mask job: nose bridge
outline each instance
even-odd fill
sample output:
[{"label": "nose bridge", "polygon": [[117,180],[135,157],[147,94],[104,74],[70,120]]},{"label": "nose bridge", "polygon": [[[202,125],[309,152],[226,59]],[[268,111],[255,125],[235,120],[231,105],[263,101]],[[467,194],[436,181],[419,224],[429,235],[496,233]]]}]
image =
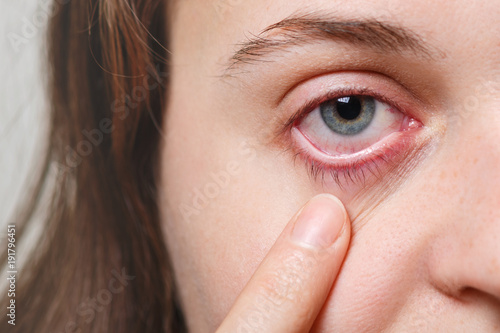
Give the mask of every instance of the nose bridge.
[{"label": "nose bridge", "polygon": [[489,113],[492,117],[488,118],[488,112],[478,112],[481,116],[477,117],[471,116],[459,126],[461,134],[454,144],[454,153],[448,168],[448,173],[453,175],[453,180],[448,182],[457,188],[449,199],[445,199],[444,205],[453,205],[448,213],[443,215],[449,221],[441,221],[446,224],[445,235],[440,235],[440,240],[433,249],[434,261],[433,265],[435,281],[450,294],[459,295],[464,290],[472,288],[493,296],[500,300],[500,107],[496,113]]}]

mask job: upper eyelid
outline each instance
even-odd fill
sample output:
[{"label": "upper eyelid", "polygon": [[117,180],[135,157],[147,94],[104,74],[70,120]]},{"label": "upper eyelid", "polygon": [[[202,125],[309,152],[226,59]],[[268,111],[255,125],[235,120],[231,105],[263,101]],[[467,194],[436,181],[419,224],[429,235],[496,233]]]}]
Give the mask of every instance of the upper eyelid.
[{"label": "upper eyelid", "polygon": [[[429,103],[412,89],[399,80],[392,77],[379,72],[374,71],[356,70],[349,70],[345,71],[337,71],[324,73],[320,75],[306,79],[302,80],[291,87],[284,93],[280,96],[279,100],[283,100],[287,95],[299,86],[300,86],[307,82],[319,78],[317,77],[340,75],[347,73],[347,74],[364,75],[374,75],[384,77],[394,82],[394,84],[404,89],[411,97],[417,101],[422,104]],[[374,90],[365,86],[356,89],[369,91],[374,92]]]},{"label": "upper eyelid", "polygon": [[[399,110],[413,117],[419,116],[425,118],[430,114],[428,106],[430,105],[429,101],[422,98],[406,85],[395,79],[382,73],[369,71],[356,71],[339,71],[326,73],[303,80],[290,87],[279,99],[276,106],[277,109],[289,109],[299,110],[309,103],[316,103],[322,99],[345,96],[344,94],[358,95],[363,94],[369,95],[395,107]],[[299,100],[294,102],[294,98]],[[319,93],[320,89],[324,91]]]}]

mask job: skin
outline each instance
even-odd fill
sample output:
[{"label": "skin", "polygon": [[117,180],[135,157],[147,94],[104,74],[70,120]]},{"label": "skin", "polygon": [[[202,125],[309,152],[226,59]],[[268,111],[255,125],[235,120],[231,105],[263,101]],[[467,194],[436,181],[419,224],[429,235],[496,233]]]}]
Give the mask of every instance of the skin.
[{"label": "skin", "polygon": [[[328,332],[411,332],[415,331],[494,332],[500,329],[500,168],[500,37],[498,1],[375,1],[297,0],[211,1],[185,0],[172,7],[171,40],[171,82],[164,130],[168,134],[162,149],[161,211],[167,245],[171,256],[180,299],[191,332],[219,331]],[[368,83],[373,90],[393,89],[400,100],[410,106],[423,127],[390,168],[382,165],[379,175],[367,174],[363,182],[354,180],[338,183],[326,176],[324,180],[310,176],[304,160],[294,158],[289,136],[275,137],[288,118],[296,111],[294,101],[306,102],[313,81],[331,87],[341,85],[340,75]],[[228,60],[241,41],[298,12],[316,12],[342,19],[375,19],[411,30],[433,55],[427,57],[406,52],[396,56],[343,42],[316,41],[251,65],[241,65],[223,77]],[[328,192],[343,201],[350,220],[333,246],[308,247],[291,236],[297,219],[296,212],[313,196]],[[326,227],[325,234],[335,237],[332,225],[344,222],[334,199],[312,200],[308,221]],[[259,309],[262,299],[271,300],[269,308]],[[249,318],[242,327],[241,318]]]}]

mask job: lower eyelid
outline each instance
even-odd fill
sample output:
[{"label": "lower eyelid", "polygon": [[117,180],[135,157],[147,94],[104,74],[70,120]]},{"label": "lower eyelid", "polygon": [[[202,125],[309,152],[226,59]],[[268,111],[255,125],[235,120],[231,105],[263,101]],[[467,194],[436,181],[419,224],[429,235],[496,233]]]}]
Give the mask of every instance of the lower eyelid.
[{"label": "lower eyelid", "polygon": [[396,132],[389,135],[367,148],[355,153],[349,154],[331,155],[324,152],[313,144],[298,128],[292,128],[292,135],[299,145],[311,151],[311,155],[318,158],[322,162],[334,165],[344,163],[350,163],[358,161],[370,154],[372,154],[377,151],[381,151],[392,145],[399,139],[401,132]]},{"label": "lower eyelid", "polygon": [[373,145],[357,153],[334,156],[326,154],[317,148],[298,128],[294,127],[291,131],[292,147],[298,157],[305,161],[311,176],[314,178],[320,177],[323,182],[334,182],[342,188],[350,182],[354,183],[359,182],[365,184],[369,175],[374,175],[376,179],[381,179],[386,169],[401,163],[410,152],[420,147],[427,140],[422,132],[423,128],[421,123],[415,123],[407,130],[392,133]]}]

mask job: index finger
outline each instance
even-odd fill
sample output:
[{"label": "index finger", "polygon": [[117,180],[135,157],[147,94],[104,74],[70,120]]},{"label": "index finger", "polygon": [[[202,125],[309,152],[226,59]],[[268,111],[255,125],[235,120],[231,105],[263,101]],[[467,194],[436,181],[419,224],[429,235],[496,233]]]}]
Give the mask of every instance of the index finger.
[{"label": "index finger", "polygon": [[217,332],[304,332],[311,328],[338,274],[349,244],[350,230],[347,214],[341,202],[332,195],[323,194],[315,197],[308,202],[291,221],[284,230],[236,301],[229,313]]}]

